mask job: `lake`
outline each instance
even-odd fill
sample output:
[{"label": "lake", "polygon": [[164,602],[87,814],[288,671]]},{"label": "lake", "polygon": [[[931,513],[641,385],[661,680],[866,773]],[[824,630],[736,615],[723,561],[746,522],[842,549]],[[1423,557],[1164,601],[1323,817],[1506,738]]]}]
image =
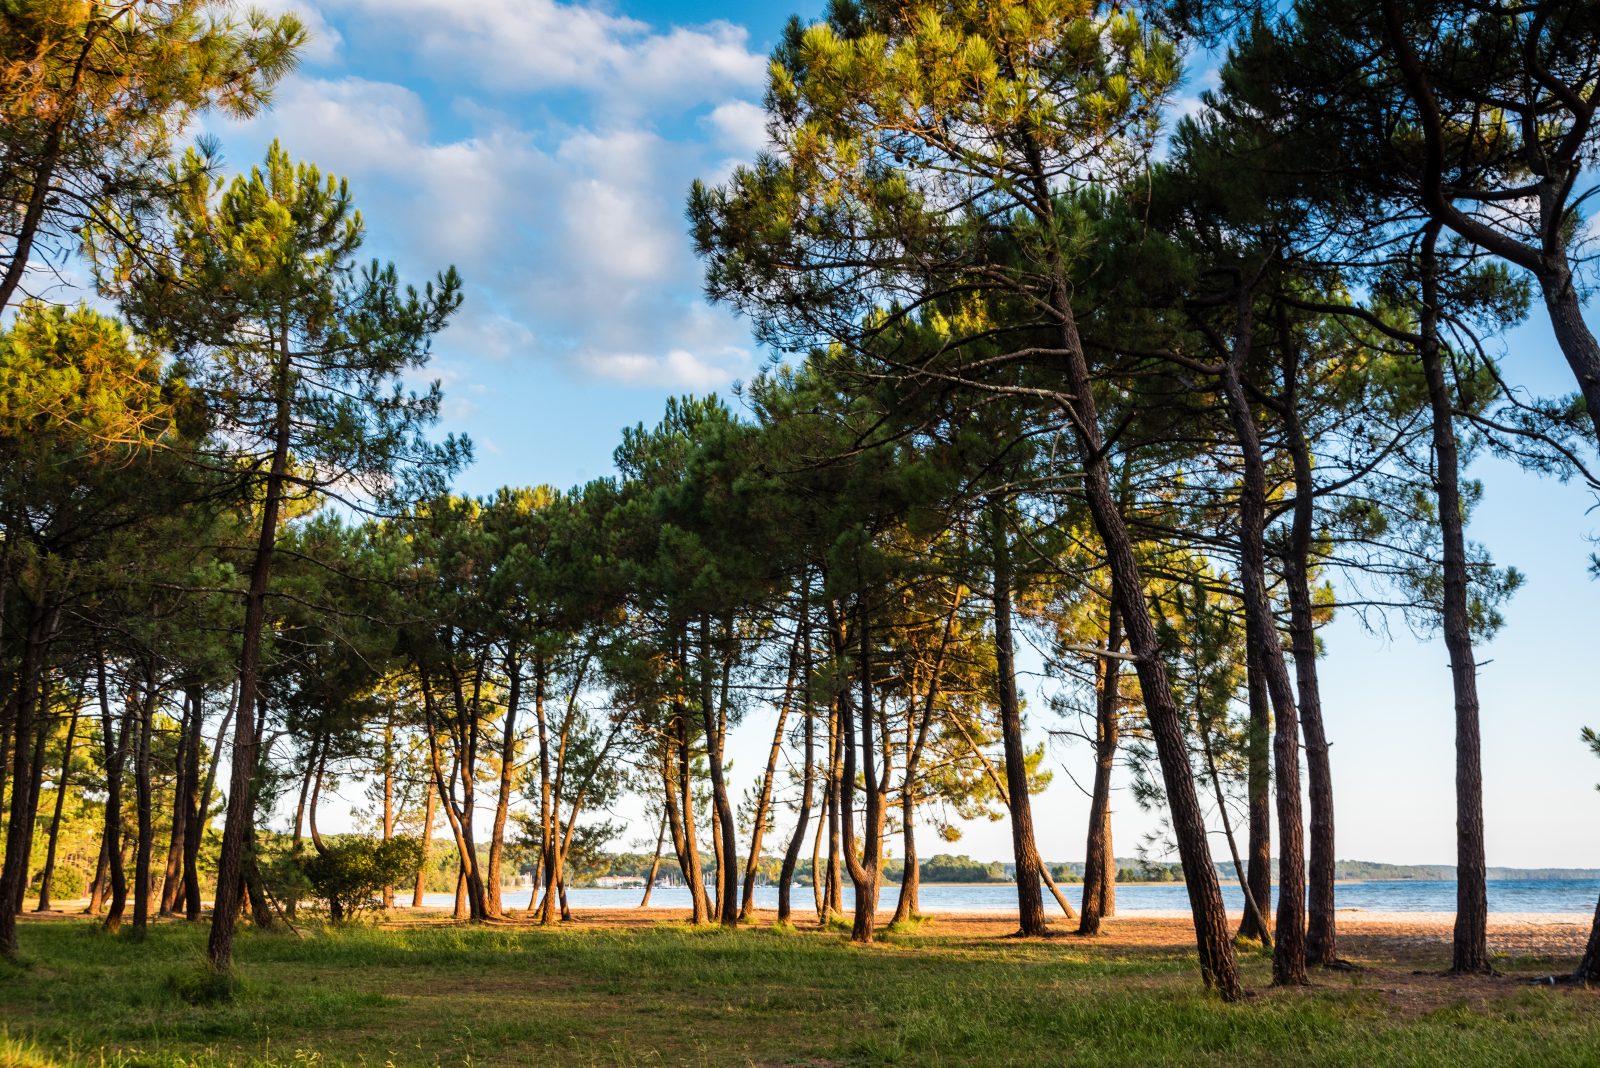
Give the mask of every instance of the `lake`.
[{"label": "lake", "polygon": [[[1487,885],[1491,913],[1593,913],[1600,890],[1600,879],[1576,880],[1492,880]],[[1398,880],[1340,883],[1335,889],[1338,908],[1375,912],[1454,912],[1456,887],[1455,881]],[[1007,912],[1015,910],[1015,884],[954,885],[924,885],[920,892],[920,910],[925,913],[952,912]],[[1189,906],[1183,883],[1118,886],[1118,912],[1184,913]],[[575,888],[567,894],[572,908],[635,908],[643,894],[642,889]],[[651,908],[688,910],[691,902],[687,888],[657,887],[651,898]],[[811,887],[796,885],[791,903],[799,913],[815,907]],[[528,889],[507,890],[501,896],[506,909],[528,909]],[[1243,911],[1243,899],[1237,884],[1224,883],[1224,895],[1230,911]],[[778,903],[776,887],[757,887],[757,907],[775,909]],[[888,886],[880,894],[880,909],[893,911],[899,887]],[[424,902],[431,907],[452,907],[453,894],[428,894]],[[1081,904],[1081,884],[1063,884],[1062,891],[1076,908]],[[853,908],[853,896],[847,880],[845,888],[845,909]],[[1046,889],[1046,908],[1059,911]]]}]

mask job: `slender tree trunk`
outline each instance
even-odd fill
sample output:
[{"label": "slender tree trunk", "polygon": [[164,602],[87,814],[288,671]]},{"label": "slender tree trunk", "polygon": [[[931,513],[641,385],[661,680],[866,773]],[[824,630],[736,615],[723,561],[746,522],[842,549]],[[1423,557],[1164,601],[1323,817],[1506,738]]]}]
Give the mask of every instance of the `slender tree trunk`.
[{"label": "slender tree trunk", "polygon": [[1095,768],[1086,846],[1082,904],[1078,933],[1087,936],[1100,934],[1102,918],[1111,915],[1116,874],[1110,835],[1110,800],[1115,760],[1120,738],[1120,658],[1116,656],[1122,644],[1121,622],[1115,602],[1108,605],[1106,651],[1112,655],[1100,657],[1095,666],[1098,684],[1096,713]]},{"label": "slender tree trunk", "polygon": [[89,902],[84,914],[92,916],[96,916],[101,912],[108,883],[108,858],[105,838],[103,833],[94,875],[90,888]]},{"label": "slender tree trunk", "polygon": [[500,771],[494,818],[492,823],[487,882],[488,902],[491,915],[498,916],[503,913],[501,895],[504,837],[509,814],[509,803],[515,780],[517,711],[521,698],[521,663],[514,657],[509,657],[506,668],[509,681],[507,703],[503,726],[500,759]]},{"label": "slender tree trunk", "polygon": [[12,786],[3,865],[0,869],[0,956],[15,960],[18,955],[16,919],[28,881],[28,862],[33,832],[32,807],[30,795],[34,762],[32,749],[36,740],[35,718],[39,695],[47,620],[44,613],[33,610],[27,630],[14,690],[12,727],[14,740],[11,756],[11,776]]},{"label": "slender tree trunk", "polygon": [[104,929],[114,934],[120,929],[126,904],[127,892],[123,852],[123,812],[122,785],[123,771],[135,732],[134,697],[131,693],[125,700],[121,729],[117,731],[110,709],[103,657],[97,667],[102,716],[103,738],[107,757],[105,819],[104,837],[108,859],[108,876],[110,896],[104,922]]},{"label": "slender tree trunk", "polygon": [[[791,914],[791,895],[794,876],[806,834],[812,808],[815,775],[814,712],[811,703],[812,652],[810,640],[809,572],[803,581],[800,623],[802,650],[802,663],[799,695],[803,720],[802,725],[804,741],[801,801],[797,815],[795,828],[786,850],[779,881],[778,922],[788,924]],[[816,855],[813,851],[813,884],[816,883]]]},{"label": "slender tree trunk", "polygon": [[[855,839],[854,801],[857,764],[854,712],[847,688],[841,691],[839,698],[844,757],[841,821],[844,831],[843,854],[854,886],[855,900],[852,941],[866,944],[874,941],[882,866],[882,842],[887,784],[877,771],[877,749],[869,617],[864,598],[857,605],[858,668],[861,699],[859,737],[859,763],[865,796],[862,841],[858,844]],[[883,773],[887,776],[889,769],[885,758]]]},{"label": "slender tree trunk", "polygon": [[426,879],[431,851],[435,818],[436,789],[431,780],[426,787],[421,855],[413,893],[412,908],[421,909],[424,905],[424,896],[426,889]]},{"label": "slender tree trunk", "polygon": [[1236,337],[1222,368],[1222,386],[1242,461],[1239,507],[1240,578],[1246,619],[1247,644],[1257,652],[1275,715],[1274,755],[1277,774],[1277,810],[1280,839],[1279,886],[1273,973],[1275,985],[1298,985],[1306,983],[1305,924],[1305,876],[1299,757],[1299,727],[1297,709],[1272,605],[1267,591],[1265,533],[1267,479],[1258,426],[1242,379],[1254,329],[1253,292],[1243,286],[1238,299]]},{"label": "slender tree trunk", "polygon": [[[383,748],[382,815],[381,831],[382,842],[386,845],[393,840],[395,827],[394,794],[393,706],[389,710],[389,716],[385,723]],[[386,884],[382,891],[382,905],[385,910],[393,909],[395,897],[394,884]]]},{"label": "slender tree trunk", "polygon": [[154,711],[158,695],[153,677],[147,672],[139,719],[138,747],[135,765],[137,832],[135,860],[135,889],[133,919],[133,930],[136,936],[143,937],[148,927],[152,890],[151,865],[153,849],[153,793],[151,755]]},{"label": "slender tree trunk", "polygon": [[842,915],[842,888],[843,878],[841,812],[843,798],[844,748],[849,742],[843,737],[839,698],[836,694],[830,702],[829,740],[830,750],[828,809],[828,851],[824,903],[824,923],[831,916]]},{"label": "slender tree trunk", "polygon": [[288,471],[291,422],[287,338],[283,336],[278,378],[274,449],[265,488],[262,515],[245,601],[239,676],[239,689],[227,814],[219,854],[212,924],[208,941],[208,957],[212,968],[220,973],[230,971],[238,911],[246,873],[252,867],[253,841],[254,774],[259,757],[259,740],[255,727],[262,637],[265,627],[266,601],[285,481]]},{"label": "slender tree trunk", "polygon": [[920,873],[914,833],[915,817],[915,804],[911,784],[907,783],[902,790],[901,805],[903,855],[903,873],[891,926],[907,923],[916,917],[919,905]]},{"label": "slender tree trunk", "polygon": [[712,664],[712,646],[709,616],[702,615],[700,622],[702,709],[702,718],[707,741],[709,775],[712,786],[713,806],[717,822],[715,840],[718,865],[718,889],[717,910],[722,927],[736,927],[738,922],[739,881],[737,867],[737,827],[725,780],[723,723],[715,698]]},{"label": "slender tree trunk", "polygon": [[750,848],[746,863],[738,919],[747,922],[753,915],[755,886],[763,837],[769,817],[772,793],[785,730],[792,705],[799,668],[802,625],[797,625],[796,636],[791,647],[787,680],[762,781],[762,786],[754,816]]},{"label": "slender tree trunk", "polygon": [[993,574],[993,600],[999,705],[1018,895],[1019,935],[1040,937],[1046,933],[1041,885],[1041,875],[1032,816],[1020,706],[1015,677],[1011,595],[1012,582],[1009,536],[1003,506],[996,500],[990,503],[991,546]]},{"label": "slender tree trunk", "polygon": [[[1256,898],[1248,881],[1234,830],[1230,811],[1221,782],[1215,755],[1215,750],[1209,726],[1204,726],[1198,731],[1201,741],[1209,779],[1212,784],[1216,804],[1236,876],[1243,894],[1246,920],[1257,930],[1265,933],[1268,929],[1261,900]],[[1270,936],[1263,934],[1261,939],[1270,945]]]},{"label": "slender tree trunk", "polygon": [[1255,652],[1247,649],[1247,694],[1250,720],[1247,747],[1248,855],[1246,880],[1256,901],[1262,904],[1262,915],[1247,913],[1242,920],[1239,935],[1268,944],[1271,937],[1269,914],[1272,888],[1271,857],[1271,821],[1272,799],[1271,766],[1272,716],[1263,670]]},{"label": "slender tree trunk", "polygon": [[1072,314],[1070,292],[1063,268],[1058,274],[1051,303],[1060,315],[1069,409],[1090,517],[1105,549],[1130,648],[1136,660],[1145,707],[1158,754],[1173,827],[1189,893],[1203,980],[1217,989],[1224,1000],[1236,1000],[1243,995],[1216,869],[1209,852],[1209,838],[1197,795],[1184,734],[1183,719],[1167,676],[1160,644],[1145,601],[1145,585],[1131,535],[1112,491],[1109,467],[1088,365]]},{"label": "slender tree trunk", "polygon": [[65,741],[60,775],[57,781],[56,794],[52,816],[49,826],[45,864],[41,876],[40,894],[37,909],[40,913],[52,911],[50,896],[56,860],[60,827],[61,827],[77,728],[81,711],[81,697],[75,700],[70,717]]},{"label": "slender tree trunk", "polygon": [[190,690],[185,688],[182,699],[183,707],[174,764],[174,775],[169,843],[163,873],[159,912],[160,916],[176,916],[183,891],[182,869],[185,835],[189,814],[185,782],[188,771],[186,754],[190,739],[190,724],[196,713]]},{"label": "slender tree trunk", "polygon": [[202,907],[198,863],[199,852],[204,837],[209,798],[203,796],[200,786],[200,750],[203,742],[204,690],[197,685],[192,693],[193,711],[185,753],[186,769],[184,777],[187,793],[180,801],[186,813],[186,821],[182,861],[183,896],[185,917],[192,922],[199,919]]},{"label": "slender tree trunk", "polygon": [[1323,717],[1316,654],[1315,621],[1310,583],[1315,511],[1315,487],[1310,447],[1305,437],[1299,413],[1299,351],[1289,327],[1286,312],[1280,304],[1277,317],[1284,372],[1285,390],[1281,413],[1292,460],[1296,492],[1289,548],[1284,561],[1290,611],[1290,636],[1298,693],[1298,708],[1306,754],[1310,814],[1309,825],[1308,921],[1306,939],[1307,964],[1330,964],[1338,957],[1335,897],[1334,805],[1329,752]]},{"label": "slender tree trunk", "polygon": [[648,907],[659,869],[660,862],[668,827],[668,815],[663,811],[654,852],[646,879],[646,885],[642,899],[638,907],[642,909]]},{"label": "slender tree trunk", "polygon": [[684,874],[691,890],[693,902],[693,921],[696,925],[711,922],[712,910],[708,900],[704,872],[700,854],[693,789],[692,754],[687,714],[680,704],[674,713],[678,732],[678,745],[677,750],[687,864]]},{"label": "slender tree trunk", "polygon": [[455,895],[453,913],[453,919],[460,920],[468,918],[470,914],[467,886],[467,874],[465,864],[459,864],[458,869],[458,880]]},{"label": "slender tree trunk", "polygon": [[1464,510],[1459,487],[1459,454],[1452,407],[1438,335],[1439,306],[1436,256],[1437,224],[1430,224],[1423,239],[1421,268],[1423,291],[1421,359],[1432,409],[1438,507],[1443,545],[1443,629],[1450,660],[1455,699],[1457,834],[1457,904],[1451,971],[1466,974],[1484,974],[1492,971],[1487,944],[1487,907],[1479,707],[1469,605],[1468,572],[1464,533]]},{"label": "slender tree trunk", "polygon": [[822,848],[828,825],[827,812],[832,808],[831,783],[824,783],[823,806],[824,810],[817,822],[817,828],[813,840],[811,878],[814,902],[818,923],[823,924],[827,919],[827,880],[824,866],[822,862],[823,852]]}]

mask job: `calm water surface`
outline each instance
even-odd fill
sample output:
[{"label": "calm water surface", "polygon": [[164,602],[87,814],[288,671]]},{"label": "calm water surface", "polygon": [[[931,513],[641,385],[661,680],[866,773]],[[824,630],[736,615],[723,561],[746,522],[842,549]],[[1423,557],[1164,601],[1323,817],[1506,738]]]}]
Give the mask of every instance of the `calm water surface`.
[{"label": "calm water surface", "polygon": [[[1563,913],[1593,913],[1600,890],[1600,879],[1579,880],[1504,880],[1488,882],[1489,907],[1492,912]],[[1455,881],[1406,881],[1345,882],[1336,887],[1337,907],[1376,912],[1454,912],[1456,887]],[[919,893],[922,912],[1007,912],[1015,910],[1015,887],[1011,884],[985,885],[924,885]],[[1187,910],[1188,900],[1183,884],[1118,886],[1116,903],[1120,912],[1166,912]],[[568,891],[572,908],[637,908],[643,890],[583,888]],[[651,896],[651,908],[687,910],[691,903],[687,888],[658,887]],[[503,902],[508,909],[529,908],[529,891],[521,889],[503,891]],[[798,911],[812,907],[813,895],[810,886],[795,886],[792,902]],[[773,887],[757,887],[757,907],[776,909],[778,891]],[[1223,884],[1229,910],[1243,910],[1243,900],[1237,884]],[[880,894],[880,909],[894,909],[899,887],[889,886]],[[453,894],[429,894],[424,901],[431,907],[451,907]],[[1081,905],[1081,885],[1063,885],[1062,890],[1075,907]],[[853,896],[847,882],[844,907],[853,908]],[[1056,908],[1046,891],[1046,908]]]}]

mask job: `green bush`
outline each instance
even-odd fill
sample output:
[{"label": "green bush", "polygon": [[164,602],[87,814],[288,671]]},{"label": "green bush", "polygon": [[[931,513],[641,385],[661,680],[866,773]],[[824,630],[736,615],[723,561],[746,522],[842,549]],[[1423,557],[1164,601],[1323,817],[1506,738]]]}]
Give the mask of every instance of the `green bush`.
[{"label": "green bush", "polygon": [[413,838],[397,837],[387,842],[362,836],[341,836],[330,843],[326,851],[299,858],[298,863],[314,896],[326,903],[331,921],[342,922],[377,904],[384,888],[414,877],[421,860],[421,844]]},{"label": "green bush", "polygon": [[[71,865],[58,863],[52,874],[51,891],[52,898],[58,900],[70,900],[85,896],[88,880],[83,871]],[[33,877],[30,883],[29,893],[35,895],[39,893],[42,885],[43,872],[42,867]]]}]

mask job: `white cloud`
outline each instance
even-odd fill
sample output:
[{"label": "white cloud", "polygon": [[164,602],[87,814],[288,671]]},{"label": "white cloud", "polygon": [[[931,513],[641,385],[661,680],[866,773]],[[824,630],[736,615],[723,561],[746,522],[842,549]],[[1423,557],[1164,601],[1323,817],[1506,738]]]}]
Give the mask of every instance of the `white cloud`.
[{"label": "white cloud", "polygon": [[374,19],[374,30],[386,30],[431,61],[479,85],[502,91],[585,90],[634,109],[717,100],[731,89],[750,90],[759,87],[765,75],[766,58],[749,50],[747,30],[727,22],[656,32],[646,23],[581,4],[536,0],[325,0],[327,6]]},{"label": "white cloud", "polygon": [[726,151],[748,158],[767,147],[766,112],[760,107],[746,100],[733,100],[717,105],[704,120],[714,133],[718,146]]},{"label": "white cloud", "polygon": [[716,354],[721,359],[708,359],[682,349],[675,349],[660,357],[628,353],[591,354],[580,358],[582,363],[597,375],[632,385],[660,385],[698,390],[711,390],[725,385],[749,365],[749,353],[739,350],[729,350]]},{"label": "white cloud", "polygon": [[[536,0],[524,5],[504,0],[322,0],[322,10],[339,16],[351,70],[364,70],[361,50],[384,49],[384,64],[450,73],[453,96],[435,96],[425,81],[408,85],[354,76],[291,75],[280,85],[274,108],[251,122],[222,130],[232,163],[248,167],[274,136],[294,155],[348,178],[368,226],[370,254],[396,260],[404,277],[419,284],[450,263],[463,275],[466,302],[438,349],[453,361],[530,359],[610,381],[701,390],[721,386],[750,369],[749,329],[724,309],[708,307],[699,295],[701,272],[688,240],[682,205],[695,176],[715,177],[753,154],[763,138],[761,109],[741,98],[764,77],[764,60],[748,51],[745,31],[727,24],[665,31],[590,7]],[[510,99],[495,94],[507,88],[532,95]]]}]

